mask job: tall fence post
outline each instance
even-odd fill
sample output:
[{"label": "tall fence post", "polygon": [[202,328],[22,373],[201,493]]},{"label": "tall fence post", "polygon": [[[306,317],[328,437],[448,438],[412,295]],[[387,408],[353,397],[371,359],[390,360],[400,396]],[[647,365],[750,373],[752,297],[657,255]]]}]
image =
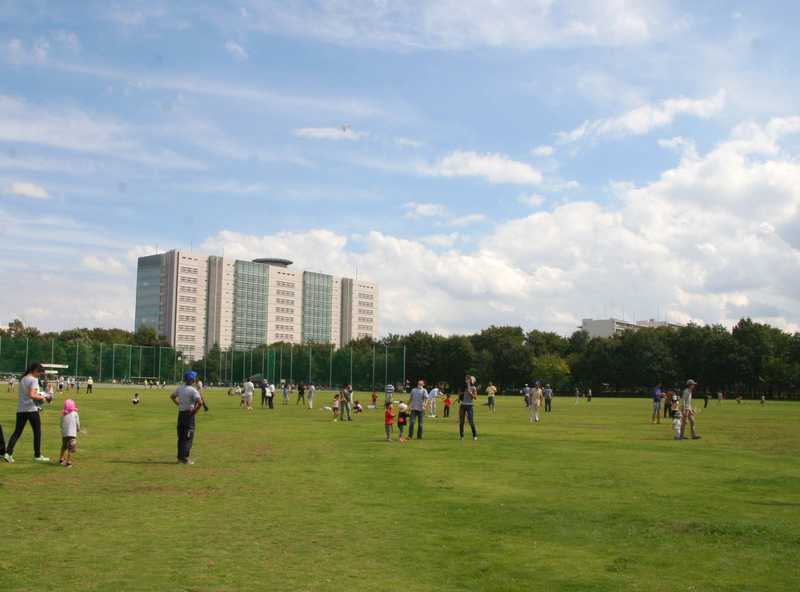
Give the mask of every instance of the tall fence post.
[{"label": "tall fence post", "polygon": [[80,341],[76,340],[75,365],[74,376],[76,383],[77,383],[79,372],[78,374],[79,352],[79,342]]},{"label": "tall fence post", "polygon": [[112,383],[114,382],[115,378],[115,352],[116,344],[112,344]]},{"label": "tall fence post", "polygon": [[403,389],[405,389],[406,379],[406,347],[404,344],[403,349],[403,384],[402,382]]},{"label": "tall fence post", "polygon": [[50,363],[53,364],[54,364],[54,339],[51,339],[51,358]]},{"label": "tall fence post", "polygon": [[99,375],[98,382],[102,383],[102,378],[103,350],[103,344],[101,341],[100,345],[99,364]]},{"label": "tall fence post", "polygon": [[292,384],[293,382],[293,343],[290,343],[290,364],[289,379],[289,383]]},{"label": "tall fence post", "polygon": [[375,349],[375,344],[373,344],[372,353],[372,386],[371,390],[375,392],[375,353],[376,347]]},{"label": "tall fence post", "polygon": [[312,384],[312,346],[313,345],[309,344],[309,356],[308,377],[308,385]]},{"label": "tall fence post", "polygon": [[26,340],[25,361],[25,371],[28,367],[29,359],[29,337],[26,336]]},{"label": "tall fence post", "polygon": [[333,356],[333,352],[334,346],[332,343],[331,345],[329,361],[329,381],[328,383],[329,387],[332,387],[332,372]]},{"label": "tall fence post", "polygon": [[388,343],[386,343],[385,346],[385,375],[384,386],[389,384],[388,375]]},{"label": "tall fence post", "polygon": [[350,369],[349,380],[349,384],[352,388],[353,384],[353,347],[351,342],[350,349]]}]

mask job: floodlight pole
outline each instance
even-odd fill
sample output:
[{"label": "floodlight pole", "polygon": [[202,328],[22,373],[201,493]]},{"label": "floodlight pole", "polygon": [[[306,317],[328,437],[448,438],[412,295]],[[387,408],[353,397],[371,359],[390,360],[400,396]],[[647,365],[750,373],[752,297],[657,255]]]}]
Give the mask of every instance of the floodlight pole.
[{"label": "floodlight pole", "polygon": [[128,375],[128,379],[131,380],[132,376],[132,345],[129,345],[129,360]]},{"label": "floodlight pole", "polygon": [[280,373],[279,380],[283,380],[283,346],[281,346],[280,357]]},{"label": "floodlight pole", "polygon": [[406,379],[406,345],[404,345],[403,348],[403,389],[405,389]]},{"label": "floodlight pole", "polygon": [[115,379],[115,350],[116,344],[112,342],[112,384]]},{"label": "floodlight pole", "polygon": [[353,384],[353,347],[351,342],[350,347],[350,377],[349,384],[351,388]]},{"label": "floodlight pole", "polygon": [[309,357],[308,378],[308,384],[310,385],[312,382],[312,346],[313,345],[309,344]]},{"label": "floodlight pole", "polygon": [[161,359],[162,349],[159,345],[158,348],[158,380],[160,383],[161,373]]},{"label": "floodlight pole", "polygon": [[101,384],[102,382],[102,378],[103,350],[103,344],[104,343],[100,342],[99,364],[99,376],[98,380]]},{"label": "floodlight pole", "polygon": [[290,374],[289,379],[290,385],[293,381],[293,343],[290,343]]},{"label": "floodlight pole", "polygon": [[76,383],[77,383],[78,375],[78,371],[79,349],[79,343],[77,339],[76,342],[75,363],[74,379],[75,378]]},{"label": "floodlight pole", "polygon": [[332,370],[333,354],[334,344],[331,344],[329,363],[329,387],[332,387]]}]

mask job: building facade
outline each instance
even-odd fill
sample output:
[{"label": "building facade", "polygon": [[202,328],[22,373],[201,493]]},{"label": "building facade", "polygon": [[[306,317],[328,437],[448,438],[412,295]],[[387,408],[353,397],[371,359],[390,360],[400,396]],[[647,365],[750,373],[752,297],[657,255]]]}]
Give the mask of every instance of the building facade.
[{"label": "building facade", "polygon": [[337,347],[346,345],[353,339],[378,337],[378,287],[372,282],[342,278],[323,273],[293,270],[290,261],[282,259],[260,259],[245,261],[174,250],[169,252],[138,258],[135,327],[151,326],[173,346],[192,358],[199,357],[216,345],[222,349],[245,350],[274,342],[331,344]]},{"label": "building facade", "polygon": [[679,328],[683,325],[650,319],[646,321],[631,322],[618,319],[612,317],[608,319],[593,319],[587,318],[583,319],[580,329],[588,334],[590,338],[608,338],[629,331],[633,331],[645,328],[656,328],[660,327]]}]

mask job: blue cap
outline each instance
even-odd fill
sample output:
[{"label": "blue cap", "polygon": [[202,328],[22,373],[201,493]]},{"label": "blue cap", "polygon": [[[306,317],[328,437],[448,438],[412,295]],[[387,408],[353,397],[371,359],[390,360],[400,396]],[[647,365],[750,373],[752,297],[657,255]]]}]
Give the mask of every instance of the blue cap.
[{"label": "blue cap", "polygon": [[191,371],[187,371],[184,375],[184,381],[195,381],[197,378],[197,372],[189,370]]}]

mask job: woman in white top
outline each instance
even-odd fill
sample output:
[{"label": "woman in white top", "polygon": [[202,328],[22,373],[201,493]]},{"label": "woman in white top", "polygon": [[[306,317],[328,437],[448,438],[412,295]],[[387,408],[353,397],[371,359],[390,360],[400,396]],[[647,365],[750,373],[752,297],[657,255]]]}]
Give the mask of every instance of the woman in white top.
[{"label": "woman in white top", "polygon": [[40,407],[44,402],[52,399],[52,395],[40,394],[39,389],[39,377],[44,374],[44,368],[41,363],[34,362],[26,371],[19,384],[19,400],[16,418],[15,430],[10,439],[3,455],[3,459],[9,463],[14,463],[13,450],[27,423],[31,424],[33,430],[34,440],[33,444],[34,450],[34,462],[49,462],[50,459],[41,455],[41,420],[39,414]]}]

